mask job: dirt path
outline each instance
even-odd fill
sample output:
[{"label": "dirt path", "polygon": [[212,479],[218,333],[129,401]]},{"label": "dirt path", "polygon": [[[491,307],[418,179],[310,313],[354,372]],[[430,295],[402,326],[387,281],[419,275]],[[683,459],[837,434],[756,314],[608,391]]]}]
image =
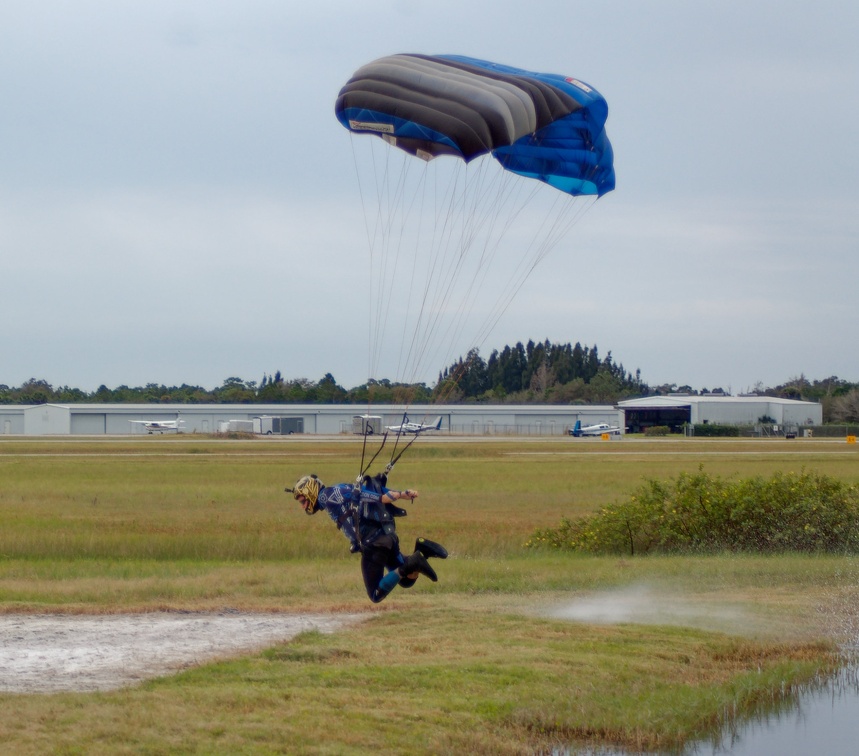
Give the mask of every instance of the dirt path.
[{"label": "dirt path", "polygon": [[147,614],[95,616],[41,615],[0,615],[0,691],[22,693],[111,690],[170,673],[204,662],[259,649],[290,638],[305,630],[331,632],[360,619],[359,615],[313,615],[167,612]]}]

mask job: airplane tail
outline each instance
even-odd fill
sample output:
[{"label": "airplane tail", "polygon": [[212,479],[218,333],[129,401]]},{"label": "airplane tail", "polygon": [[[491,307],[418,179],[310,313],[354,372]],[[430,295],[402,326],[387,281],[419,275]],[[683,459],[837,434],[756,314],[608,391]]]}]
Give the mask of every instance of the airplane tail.
[{"label": "airplane tail", "polygon": [[581,420],[577,420],[572,430],[572,435],[577,436],[581,434]]},{"label": "airplane tail", "polygon": [[441,428],[442,420],[442,416],[438,416],[435,420],[433,424],[434,429],[436,430],[440,430]]}]

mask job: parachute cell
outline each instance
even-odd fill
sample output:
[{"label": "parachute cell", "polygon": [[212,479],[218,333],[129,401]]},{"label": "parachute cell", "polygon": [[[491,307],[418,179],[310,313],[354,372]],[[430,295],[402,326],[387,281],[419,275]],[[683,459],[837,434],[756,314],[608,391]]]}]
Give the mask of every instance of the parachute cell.
[{"label": "parachute cell", "polygon": [[441,155],[454,155],[468,162],[489,152],[507,170],[529,178],[537,179],[571,195],[603,195],[615,187],[612,149],[604,129],[608,111],[604,98],[594,88],[572,77],[532,72],[463,56],[434,56],[402,54],[385,57],[360,68],[341,90],[334,108],[338,119],[351,132],[375,134],[403,151],[428,159]]}]

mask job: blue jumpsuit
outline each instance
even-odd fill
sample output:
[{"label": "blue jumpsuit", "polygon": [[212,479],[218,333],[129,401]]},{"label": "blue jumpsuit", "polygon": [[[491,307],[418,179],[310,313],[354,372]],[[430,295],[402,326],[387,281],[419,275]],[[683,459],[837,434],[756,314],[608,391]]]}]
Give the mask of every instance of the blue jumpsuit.
[{"label": "blue jumpsuit", "polygon": [[322,488],[318,495],[317,502],[318,508],[325,510],[350,543],[350,549],[354,554],[360,550],[355,530],[354,519],[352,515],[352,504],[354,492],[354,485],[342,483],[331,487]]}]

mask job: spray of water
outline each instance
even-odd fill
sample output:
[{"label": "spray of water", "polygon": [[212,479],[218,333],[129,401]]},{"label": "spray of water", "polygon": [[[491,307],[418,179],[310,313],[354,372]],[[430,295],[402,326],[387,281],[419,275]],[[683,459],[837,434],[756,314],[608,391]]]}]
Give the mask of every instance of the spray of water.
[{"label": "spray of water", "polygon": [[634,584],[622,588],[580,596],[549,610],[548,614],[553,618],[595,624],[620,624],[625,623],[684,626],[740,634],[749,634],[755,631],[756,622],[742,607],[721,602],[704,601],[700,596],[693,596],[647,584]]}]

